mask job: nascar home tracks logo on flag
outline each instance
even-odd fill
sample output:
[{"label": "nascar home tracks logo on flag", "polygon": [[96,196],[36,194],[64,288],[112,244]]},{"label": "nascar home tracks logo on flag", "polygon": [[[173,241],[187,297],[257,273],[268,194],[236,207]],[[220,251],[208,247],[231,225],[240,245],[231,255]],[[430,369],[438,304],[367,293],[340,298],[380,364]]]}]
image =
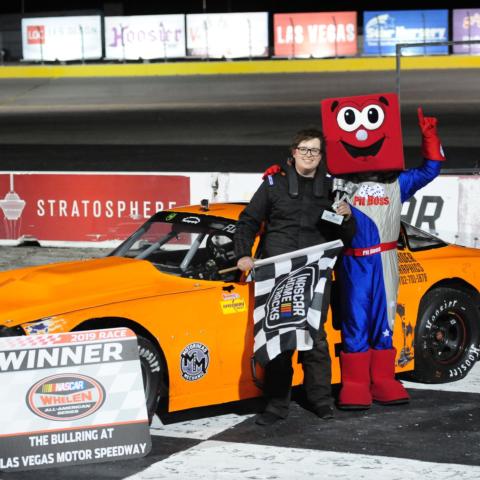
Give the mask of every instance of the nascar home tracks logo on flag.
[{"label": "nascar home tracks logo on flag", "polygon": [[285,327],[305,324],[306,313],[312,299],[314,287],[317,283],[319,275],[318,264],[313,264],[301,268],[287,276],[276,285],[265,305],[266,312],[265,323],[265,330],[274,330],[280,325],[285,328]]},{"label": "nascar home tracks logo on flag", "polygon": [[343,244],[340,240],[326,243],[265,259],[257,260],[255,266],[254,348],[255,358],[263,366],[285,350],[310,350],[313,346],[313,338],[320,328],[322,321],[326,318],[329,300],[328,296],[331,273]]}]

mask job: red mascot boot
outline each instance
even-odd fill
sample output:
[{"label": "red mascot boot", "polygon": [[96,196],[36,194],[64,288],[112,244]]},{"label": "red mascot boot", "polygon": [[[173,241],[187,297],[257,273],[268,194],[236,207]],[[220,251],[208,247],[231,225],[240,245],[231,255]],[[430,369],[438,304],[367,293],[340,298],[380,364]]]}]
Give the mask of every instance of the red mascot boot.
[{"label": "red mascot boot", "polygon": [[370,389],[371,380],[370,379],[370,368],[371,350],[365,352],[351,353],[340,352],[341,372],[342,387],[339,396],[338,407],[344,409],[369,409],[372,403],[372,397]]},{"label": "red mascot boot", "polygon": [[385,405],[394,404],[409,403],[409,395],[401,383],[395,379],[395,366],[396,350],[393,348],[385,350],[371,350],[371,372],[372,384],[371,389],[373,400]]}]

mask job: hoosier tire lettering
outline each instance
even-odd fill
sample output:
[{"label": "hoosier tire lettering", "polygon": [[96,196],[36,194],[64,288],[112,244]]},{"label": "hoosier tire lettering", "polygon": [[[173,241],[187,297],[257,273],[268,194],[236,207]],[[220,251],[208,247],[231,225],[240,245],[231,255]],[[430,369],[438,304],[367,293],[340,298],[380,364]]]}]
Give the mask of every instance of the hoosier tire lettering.
[{"label": "hoosier tire lettering", "polygon": [[157,409],[160,399],[160,392],[167,390],[164,386],[164,377],[166,370],[162,356],[157,347],[147,338],[137,335],[138,350],[140,359],[148,415],[150,424]]},{"label": "hoosier tire lettering", "polygon": [[428,292],[421,301],[414,342],[415,356],[415,371],[406,375],[412,379],[427,383],[440,383],[454,381],[465,377],[475,363],[480,357],[480,349],[478,345],[480,337],[480,319],[478,307],[473,298],[463,291],[451,288],[440,287]]}]

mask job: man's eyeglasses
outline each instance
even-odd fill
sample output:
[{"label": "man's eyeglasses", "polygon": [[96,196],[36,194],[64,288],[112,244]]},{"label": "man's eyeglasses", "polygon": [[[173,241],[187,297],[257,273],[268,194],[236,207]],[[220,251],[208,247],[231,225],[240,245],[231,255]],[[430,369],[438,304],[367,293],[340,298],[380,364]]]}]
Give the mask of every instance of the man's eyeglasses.
[{"label": "man's eyeglasses", "polygon": [[321,150],[318,148],[296,147],[298,148],[296,148],[302,155],[306,155],[309,153],[313,156],[317,156],[319,155]]}]

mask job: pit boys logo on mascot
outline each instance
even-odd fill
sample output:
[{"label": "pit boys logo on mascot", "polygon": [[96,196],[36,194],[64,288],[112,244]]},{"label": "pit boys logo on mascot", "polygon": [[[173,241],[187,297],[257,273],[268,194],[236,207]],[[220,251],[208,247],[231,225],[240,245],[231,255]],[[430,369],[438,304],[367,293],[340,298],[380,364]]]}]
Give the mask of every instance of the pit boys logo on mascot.
[{"label": "pit boys logo on mascot", "polygon": [[398,99],[394,93],[326,99],[321,102],[322,119],[326,145],[327,170],[337,177],[334,182],[350,204],[356,224],[356,232],[350,246],[345,251],[337,272],[337,284],[342,299],[338,303],[338,313],[342,327],[343,350],[340,354],[342,377],[342,387],[339,397],[339,407],[350,409],[368,409],[374,401],[388,405],[409,402],[409,395],[400,382],[395,379],[395,365],[396,351],[392,343],[393,325],[395,317],[399,279],[396,247],[400,229],[401,205],[439,174],[441,162],[445,159],[437,132],[437,118],[424,117],[422,109],[418,108],[418,119],[422,137],[423,165],[405,171]]}]

